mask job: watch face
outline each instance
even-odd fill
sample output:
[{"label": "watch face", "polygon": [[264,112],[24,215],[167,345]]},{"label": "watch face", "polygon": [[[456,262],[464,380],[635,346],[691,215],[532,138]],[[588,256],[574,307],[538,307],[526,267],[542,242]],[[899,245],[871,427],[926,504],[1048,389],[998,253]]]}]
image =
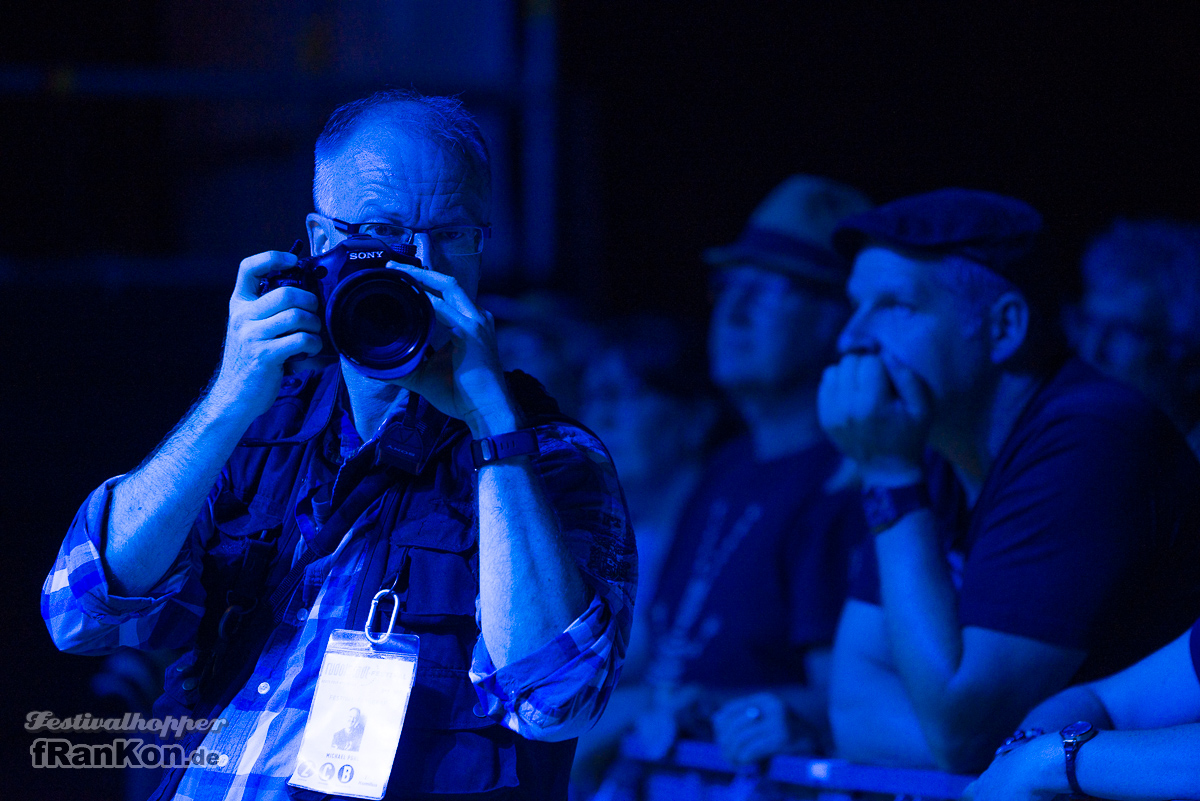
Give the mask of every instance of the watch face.
[{"label": "watch face", "polygon": [[1068,725],[1061,730],[1060,735],[1067,738],[1079,738],[1091,732],[1093,728],[1090,723],[1084,721],[1080,721]]},{"label": "watch face", "polygon": [[890,492],[885,489],[872,487],[863,494],[863,500],[865,516],[869,522],[891,522],[896,516],[896,509]]}]

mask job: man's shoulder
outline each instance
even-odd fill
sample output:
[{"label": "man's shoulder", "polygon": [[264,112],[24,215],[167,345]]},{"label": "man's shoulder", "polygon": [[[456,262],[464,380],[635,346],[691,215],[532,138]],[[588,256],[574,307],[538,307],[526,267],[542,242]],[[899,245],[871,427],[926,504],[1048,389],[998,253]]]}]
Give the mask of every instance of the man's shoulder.
[{"label": "man's shoulder", "polygon": [[540,453],[544,457],[555,454],[564,455],[572,454],[586,458],[592,462],[602,464],[610,461],[606,449],[598,437],[582,423],[563,413],[556,401],[536,378],[520,370],[514,370],[505,373],[509,391],[522,412],[527,425],[534,428],[538,435]]},{"label": "man's shoulder", "polygon": [[1168,418],[1137,391],[1107,377],[1078,360],[1070,360],[1043,384],[1005,443],[994,464],[981,498],[1013,497],[1029,489],[1036,489],[1039,497],[1047,497],[1048,484],[1055,486],[1057,495],[1102,498],[1115,503],[1120,498],[1143,497],[1161,487],[1175,488],[1200,484],[1200,467],[1183,437]]},{"label": "man's shoulder", "polygon": [[1045,381],[1016,424],[997,461],[997,465],[1022,463],[1050,458],[1060,460],[1104,458],[1128,460],[1132,463],[1148,459],[1158,461],[1188,450],[1185,440],[1166,415],[1136,390],[1107,377],[1078,360],[1071,360]]},{"label": "man's shoulder", "polygon": [[562,413],[558,403],[548,392],[543,384],[535,377],[521,370],[505,371],[506,385],[513,398],[527,418],[535,419],[540,418],[561,417]]},{"label": "man's shoulder", "polygon": [[1116,425],[1123,428],[1138,427],[1159,427],[1169,424],[1165,416],[1137,390],[1102,374],[1094,368],[1077,359],[1071,359],[1046,380],[1042,388],[1032,401],[1030,410],[1025,416],[1027,425],[1072,423],[1086,427]]}]

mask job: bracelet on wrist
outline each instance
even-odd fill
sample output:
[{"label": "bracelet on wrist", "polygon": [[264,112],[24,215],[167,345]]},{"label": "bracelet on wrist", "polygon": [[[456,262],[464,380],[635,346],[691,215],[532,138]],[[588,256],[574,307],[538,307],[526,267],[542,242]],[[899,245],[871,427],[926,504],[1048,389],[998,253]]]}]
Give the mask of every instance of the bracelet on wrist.
[{"label": "bracelet on wrist", "polygon": [[1044,730],[1037,727],[1026,729],[1018,729],[997,748],[995,752],[995,756],[999,756],[1012,750],[1018,746],[1046,733]]}]

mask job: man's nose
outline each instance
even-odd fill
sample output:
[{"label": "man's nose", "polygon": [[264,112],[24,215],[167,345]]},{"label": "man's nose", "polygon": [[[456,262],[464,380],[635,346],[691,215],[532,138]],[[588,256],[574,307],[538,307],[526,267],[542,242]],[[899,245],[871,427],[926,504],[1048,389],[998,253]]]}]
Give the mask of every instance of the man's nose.
[{"label": "man's nose", "polygon": [[868,354],[878,352],[879,348],[878,342],[870,330],[865,315],[856,312],[847,322],[839,335],[837,343],[839,355],[854,354]]},{"label": "man's nose", "polygon": [[434,256],[429,233],[414,233],[411,242],[417,249],[416,255],[425,269],[436,269],[433,263]]}]

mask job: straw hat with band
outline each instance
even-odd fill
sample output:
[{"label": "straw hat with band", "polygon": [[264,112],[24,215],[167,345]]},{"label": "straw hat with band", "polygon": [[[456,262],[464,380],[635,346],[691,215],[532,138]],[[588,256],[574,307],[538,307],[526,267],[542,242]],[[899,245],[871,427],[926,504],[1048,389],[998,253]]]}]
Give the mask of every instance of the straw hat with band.
[{"label": "straw hat with band", "polygon": [[739,238],[731,244],[707,249],[703,255],[704,261],[714,269],[746,265],[778,271],[840,292],[848,277],[850,262],[832,247],[832,236],[839,220],[871,209],[870,201],[856,189],[823,177],[794,174],[776,187],[754,211]]}]

